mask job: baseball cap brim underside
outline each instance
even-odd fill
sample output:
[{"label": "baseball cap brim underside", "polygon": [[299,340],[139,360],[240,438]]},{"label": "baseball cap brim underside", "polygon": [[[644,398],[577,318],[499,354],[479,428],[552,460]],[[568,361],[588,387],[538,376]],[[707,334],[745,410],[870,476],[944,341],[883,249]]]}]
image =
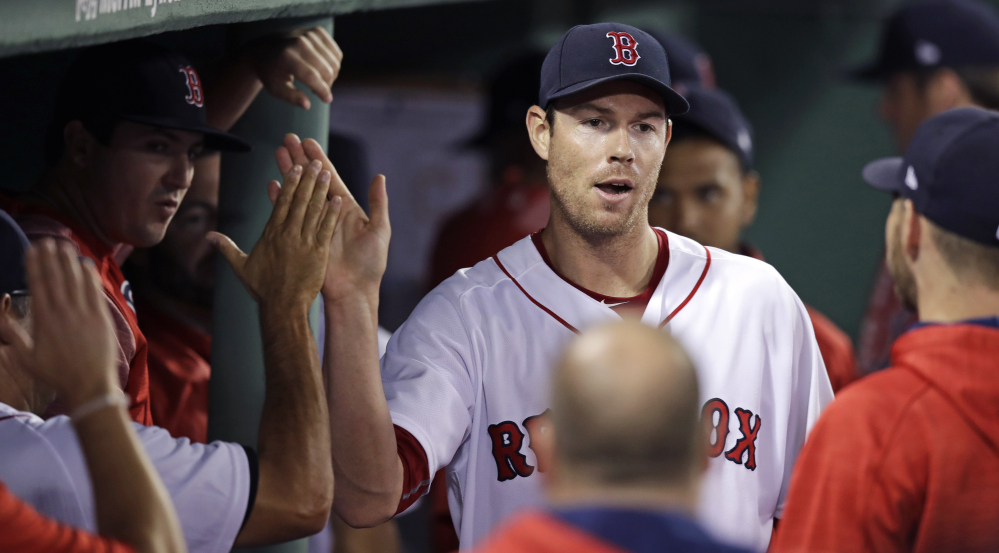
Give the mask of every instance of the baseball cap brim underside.
[{"label": "baseball cap brim underside", "polygon": [[551,95],[549,101],[555,100],[593,87],[604,83],[619,80],[629,80],[644,85],[658,93],[663,97],[666,109],[669,115],[679,115],[687,112],[689,108],[688,102],[678,93],[658,80],[642,74],[621,74],[580,82],[565,88]]},{"label": "baseball cap brim underside", "polygon": [[169,118],[135,115],[122,115],[121,119],[147,125],[190,132],[200,133],[204,135],[204,144],[205,148],[212,151],[245,153],[251,151],[252,147],[246,142],[236,136],[207,125],[191,125]]},{"label": "baseball cap brim underside", "polygon": [[901,192],[902,184],[899,180],[900,168],[904,162],[902,157],[892,157],[879,159],[869,163],[862,169],[862,175],[865,181],[874,188],[884,192],[892,193]]}]

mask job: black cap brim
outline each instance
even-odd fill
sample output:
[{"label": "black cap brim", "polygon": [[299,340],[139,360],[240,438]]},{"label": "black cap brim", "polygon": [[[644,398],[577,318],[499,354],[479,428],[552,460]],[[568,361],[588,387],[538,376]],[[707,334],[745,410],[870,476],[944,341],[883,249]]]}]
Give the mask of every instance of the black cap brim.
[{"label": "black cap brim", "polygon": [[618,80],[629,80],[646,86],[657,92],[663,97],[666,109],[669,115],[679,115],[687,112],[689,108],[687,100],[681,95],[658,80],[643,74],[620,74],[582,82],[567,87],[549,96],[549,102],[596,86],[603,83]]},{"label": "black cap brim", "polygon": [[899,157],[892,157],[879,159],[869,163],[862,169],[862,175],[865,181],[874,188],[881,191],[891,193],[902,193],[903,183],[899,180],[900,170],[904,162],[903,158]]},{"label": "black cap brim", "polygon": [[236,136],[207,125],[193,125],[170,118],[166,118],[136,115],[121,115],[122,119],[133,122],[152,126],[198,133],[203,134],[205,148],[212,151],[245,153],[252,150],[250,144]]}]

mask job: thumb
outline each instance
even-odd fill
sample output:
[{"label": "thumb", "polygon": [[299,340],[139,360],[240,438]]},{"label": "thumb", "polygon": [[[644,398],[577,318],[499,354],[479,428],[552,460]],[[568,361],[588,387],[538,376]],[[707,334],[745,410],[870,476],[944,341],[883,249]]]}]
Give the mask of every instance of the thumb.
[{"label": "thumb", "polygon": [[206,237],[209,242],[215,246],[226,259],[238,277],[243,280],[243,269],[246,263],[247,255],[227,236],[218,232],[213,231],[208,233]]},{"label": "thumb", "polygon": [[380,174],[375,176],[370,185],[369,190],[370,222],[377,227],[389,228],[389,218],[388,197],[386,187],[386,177]]}]

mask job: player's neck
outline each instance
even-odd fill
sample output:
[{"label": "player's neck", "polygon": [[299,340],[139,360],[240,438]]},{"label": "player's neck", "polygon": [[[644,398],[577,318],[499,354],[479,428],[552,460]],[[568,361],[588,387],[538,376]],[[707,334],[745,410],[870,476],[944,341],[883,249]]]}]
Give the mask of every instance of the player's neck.
[{"label": "player's neck", "polygon": [[951,323],[967,320],[999,316],[999,291],[991,289],[981,284],[960,283],[955,281],[938,282],[933,286],[922,285],[919,290],[918,297],[918,305],[919,321],[924,322]]},{"label": "player's neck", "polygon": [[549,503],[555,508],[590,507],[611,507],[676,512],[693,515],[696,509],[697,497],[696,489],[691,486],[680,487],[648,485],[628,487],[574,481],[564,486],[554,483],[548,490]]},{"label": "player's neck", "polygon": [[577,285],[599,294],[614,297],[631,297],[644,292],[653,274],[658,254],[658,240],[650,225],[641,225],[617,236],[595,239],[582,236],[552,210],[551,218],[541,237],[552,264],[557,272]]},{"label": "player's neck", "polygon": [[81,175],[58,165],[54,168],[47,169],[40,178],[36,193],[32,197],[75,221],[82,226],[107,245],[114,247],[119,245],[107,236],[98,224],[87,203],[82,188]]},{"label": "player's neck", "polygon": [[9,347],[0,347],[0,402],[20,411],[26,411],[40,414],[47,405],[40,405],[40,394],[36,391],[34,382],[24,373],[15,367],[15,361],[11,357]]}]

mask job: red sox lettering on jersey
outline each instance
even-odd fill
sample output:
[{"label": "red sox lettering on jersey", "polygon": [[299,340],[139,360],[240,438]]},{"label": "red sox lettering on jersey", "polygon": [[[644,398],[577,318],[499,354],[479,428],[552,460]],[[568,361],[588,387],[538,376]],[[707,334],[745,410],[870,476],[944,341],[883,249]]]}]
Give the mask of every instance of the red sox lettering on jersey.
[{"label": "red sox lettering on jersey", "polygon": [[[497,480],[501,482],[515,478],[531,476],[536,470],[541,473],[547,472],[548,461],[534,446],[535,440],[550,428],[550,408],[543,413],[526,418],[522,424],[524,431],[515,422],[507,421],[489,426],[487,430],[492,443],[492,451],[497,467]],[[755,423],[751,423],[753,412],[737,407],[735,411],[741,436],[723,458],[751,470],[756,470],[756,442],[761,426],[760,416],[755,415]],[[719,398],[713,398],[704,404],[702,411],[702,420],[709,421],[708,456],[715,459],[722,454],[729,431],[730,416],[727,404]],[[531,466],[521,449],[526,445],[535,454],[537,466]],[[528,440],[525,445],[525,434]]]},{"label": "red sox lettering on jersey", "polygon": [[[442,468],[447,470],[449,503],[462,548],[472,548],[503,518],[522,508],[543,505],[542,474],[549,464],[534,446],[549,429],[551,371],[569,340],[579,331],[621,318],[619,313],[557,276],[529,237],[471,268],[462,270],[427,295],[393,337],[381,361],[383,382],[393,423],[413,435],[425,452],[430,476]],[[780,515],[792,467],[807,433],[833,395],[806,309],[776,270],[761,261],[701,246],[693,241],[664,231],[659,256],[668,255],[668,263],[641,316],[641,322],[670,333],[686,350],[698,372],[703,416],[712,428],[708,444],[711,457],[703,480],[698,519],[721,538],[762,551],[770,541],[773,517]]]},{"label": "red sox lettering on jersey", "polygon": [[611,64],[617,65],[634,66],[641,57],[637,51],[638,42],[627,32],[612,32],[607,33],[607,37],[613,39],[613,48],[615,52],[615,56],[609,60]]},{"label": "red sox lettering on jersey", "polygon": [[178,70],[184,74],[188,93],[184,100],[188,103],[202,108],[204,101],[204,95],[201,83],[198,75],[194,68],[190,66],[183,66]]}]

